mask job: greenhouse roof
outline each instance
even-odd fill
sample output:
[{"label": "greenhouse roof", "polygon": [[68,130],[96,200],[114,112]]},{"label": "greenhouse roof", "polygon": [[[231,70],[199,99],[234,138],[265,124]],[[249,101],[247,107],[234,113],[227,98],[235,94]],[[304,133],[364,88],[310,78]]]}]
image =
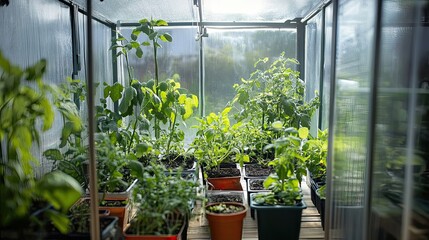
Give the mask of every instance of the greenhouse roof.
[{"label": "greenhouse roof", "polygon": [[[304,17],[319,5],[325,1],[321,0],[301,0],[297,1],[289,0],[201,0],[202,10],[202,21],[213,22],[285,22],[285,21]],[[198,5],[199,0],[100,0],[95,0],[93,4],[94,15],[111,22],[123,21],[128,22],[133,21],[137,21],[143,18],[163,19],[169,22],[195,22],[200,21]],[[86,0],[71,0],[71,1],[86,9]]]}]

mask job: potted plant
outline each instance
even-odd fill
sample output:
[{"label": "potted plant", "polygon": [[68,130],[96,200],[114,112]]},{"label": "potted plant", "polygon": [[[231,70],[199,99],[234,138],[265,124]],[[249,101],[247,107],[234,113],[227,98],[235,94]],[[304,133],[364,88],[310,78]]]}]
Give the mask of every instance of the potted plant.
[{"label": "potted plant", "polygon": [[[40,60],[33,65],[23,69],[10,63],[0,52],[0,152],[1,159],[0,166],[0,211],[2,215],[0,222],[0,230],[2,238],[17,239],[36,237],[44,237],[44,226],[49,222],[61,232],[65,233],[69,231],[68,224],[70,220],[66,214],[67,211],[81,195],[83,191],[79,184],[72,178],[63,172],[57,171],[35,175],[35,168],[40,164],[38,159],[32,153],[32,146],[40,143],[40,132],[50,129],[54,121],[54,106],[49,97],[55,98],[58,93],[56,87],[44,83],[42,78],[46,70],[47,64],[45,60]],[[74,127],[79,128],[81,123],[75,120],[73,111],[60,111],[65,121],[71,122]]]},{"label": "potted plant", "polygon": [[[153,151],[143,156],[138,157],[143,160],[152,159],[152,155],[159,156],[161,162],[173,166],[190,164],[189,169],[195,170],[192,157],[188,157],[189,154],[185,154],[183,143],[184,139],[184,132],[178,126],[192,116],[194,109],[198,107],[198,100],[197,96],[188,93],[188,90],[181,87],[179,74],[174,74],[171,78],[160,82],[157,55],[157,49],[162,47],[159,42],[172,42],[172,37],[167,33],[162,33],[156,29],[161,26],[168,26],[167,22],[161,19],[143,19],[139,21],[139,25],[133,29],[129,39],[126,38],[118,32],[117,38],[113,38],[112,49],[117,51],[116,57],[124,56],[129,79],[134,90],[132,90],[130,96],[123,106],[126,106],[122,112],[127,113],[132,113],[135,107],[141,110],[135,115],[144,120],[144,127],[147,132],[149,129],[149,121],[153,121],[153,126],[155,139]],[[143,83],[135,79],[133,71],[129,64],[128,55],[131,50],[135,49],[135,53],[138,58],[143,57],[143,52],[142,47],[149,46],[153,47],[154,67],[154,71],[155,75],[153,79]],[[148,38],[141,42],[137,40],[142,32]],[[160,128],[160,123],[168,126],[164,129]]]},{"label": "potted plant", "polygon": [[[77,239],[75,240],[84,239],[91,240],[90,227],[90,204],[89,199],[82,199],[72,206],[68,214],[70,217],[70,232],[66,234],[63,234],[57,231],[50,231],[44,239]],[[109,216],[110,212],[103,210],[99,210],[100,224],[100,235],[101,239],[106,240],[117,240],[122,239],[122,230],[118,224],[118,218],[116,217]]]},{"label": "potted plant", "polygon": [[[210,188],[218,190],[243,190],[240,182],[241,176],[241,172],[236,166],[235,161],[243,162],[248,161],[248,156],[241,153],[237,147],[237,142],[235,136],[237,129],[241,126],[241,122],[231,125],[228,114],[231,109],[232,108],[228,107],[218,114],[212,113],[202,119],[198,119],[199,125],[193,126],[198,129],[197,135],[192,144],[195,156],[197,157],[199,165],[203,167],[204,178],[207,179]],[[232,166],[228,167],[221,167],[224,162],[232,163]]]},{"label": "potted plant", "polygon": [[275,174],[270,175],[264,182],[264,188],[271,191],[264,193],[253,193],[250,195],[251,199],[251,208],[255,209],[257,213],[258,229],[258,235],[259,239],[274,239],[279,236],[289,239],[299,239],[302,211],[306,206],[302,198],[302,193],[300,187],[300,181],[297,176],[297,172],[302,162],[306,160],[302,155],[301,149],[302,143],[308,136],[308,128],[302,128],[298,130],[294,128],[288,128],[284,130],[286,136],[277,139],[270,147],[274,147],[275,151],[275,159],[270,164],[275,168]]},{"label": "potted plant", "polygon": [[136,207],[136,216],[131,222],[129,228],[125,231],[126,239],[182,239],[186,239],[187,224],[193,207],[192,203],[197,197],[197,191],[198,183],[193,180],[188,180],[183,178],[177,174],[165,174],[165,167],[152,163],[151,165],[144,168],[139,176],[138,186],[134,190],[134,199]]},{"label": "potted plant", "polygon": [[210,203],[205,206],[205,215],[209,223],[210,231],[210,235],[212,240],[223,240],[227,239],[232,240],[241,240],[242,238],[243,221],[247,213],[247,209],[245,205],[241,203],[225,202],[219,203]]},{"label": "potted plant", "polygon": [[318,132],[317,137],[313,137],[309,134],[309,138],[305,143],[302,148],[303,154],[308,158],[306,162],[306,166],[308,171],[309,185],[311,192],[311,199],[313,203],[318,209],[320,212],[320,207],[319,205],[320,199],[316,193],[316,192],[320,187],[325,185],[326,173],[326,163],[328,147],[328,134],[327,129],[322,132],[319,128]]}]

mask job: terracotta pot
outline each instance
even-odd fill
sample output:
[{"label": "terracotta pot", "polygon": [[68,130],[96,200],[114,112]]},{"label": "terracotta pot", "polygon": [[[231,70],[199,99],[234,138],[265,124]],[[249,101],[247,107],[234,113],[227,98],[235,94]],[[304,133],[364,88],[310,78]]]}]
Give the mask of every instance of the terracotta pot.
[{"label": "terracotta pot", "polygon": [[110,216],[113,216],[118,217],[119,221],[118,222],[119,227],[124,230],[125,230],[129,222],[130,215],[131,211],[131,205],[132,204],[128,203],[124,206],[99,206],[99,210],[107,210],[110,212]]},{"label": "terracotta pot", "polygon": [[[225,214],[219,213],[213,213],[206,211],[206,217],[208,220],[210,229],[211,239],[214,240],[241,240],[242,238],[243,221],[245,217],[247,212],[247,208],[244,204],[236,203],[224,203],[228,205],[232,205],[241,206],[245,209],[236,213],[229,213]],[[207,204],[206,208],[210,206],[220,204],[218,203],[211,203]]]},{"label": "terracotta pot", "polygon": [[208,178],[207,180],[209,183],[209,190],[237,190],[242,191],[243,189],[240,180],[241,180],[241,176],[236,176],[238,177],[226,177],[212,178]]}]

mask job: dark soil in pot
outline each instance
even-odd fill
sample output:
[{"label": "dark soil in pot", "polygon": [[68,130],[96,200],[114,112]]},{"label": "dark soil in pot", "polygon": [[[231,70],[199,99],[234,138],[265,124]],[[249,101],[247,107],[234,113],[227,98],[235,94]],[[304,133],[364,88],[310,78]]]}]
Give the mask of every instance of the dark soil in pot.
[{"label": "dark soil in pot", "polygon": [[267,176],[274,172],[273,168],[269,166],[264,166],[257,164],[249,164],[244,166],[245,168],[245,177],[256,177]]},{"label": "dark soil in pot", "polygon": [[210,195],[207,197],[209,203],[224,202],[234,202],[243,203],[243,195],[241,194],[213,194],[215,195]]},{"label": "dark soil in pot", "polygon": [[239,169],[235,168],[219,168],[221,169],[216,169],[208,170],[207,173],[208,177],[211,178],[228,177],[233,177],[240,176],[241,174]]},{"label": "dark soil in pot", "polygon": [[179,155],[172,153],[167,155],[163,155],[160,159],[161,163],[167,168],[171,169],[175,169],[181,167],[186,170],[187,169],[192,169],[196,160],[194,156],[190,155]]},{"label": "dark soil in pot", "polygon": [[264,180],[262,179],[251,179],[253,180],[249,180],[249,186],[250,190],[264,190],[263,184]]}]

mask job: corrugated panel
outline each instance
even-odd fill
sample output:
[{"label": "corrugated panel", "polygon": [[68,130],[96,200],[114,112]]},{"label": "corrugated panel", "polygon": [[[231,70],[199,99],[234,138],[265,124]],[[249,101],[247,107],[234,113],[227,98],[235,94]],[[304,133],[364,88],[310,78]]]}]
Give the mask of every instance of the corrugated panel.
[{"label": "corrugated panel", "polygon": [[334,135],[334,153],[332,161],[332,183],[330,223],[328,223],[331,239],[364,239],[363,234],[366,227],[364,220],[364,215],[366,191],[366,171],[368,163],[368,136],[370,129],[369,123],[370,95],[370,87],[372,79],[372,58],[374,37],[375,3],[364,0],[349,0],[340,2],[338,13],[336,72],[336,79],[335,114],[336,112]]},{"label": "corrugated panel", "polygon": [[[305,100],[309,101],[316,96],[315,90],[320,94],[320,90],[321,78],[320,74],[321,72],[321,62],[322,34],[323,28],[322,24],[323,14],[324,13],[320,12],[315,16],[311,20],[307,22],[306,29],[306,38],[305,45],[306,43],[305,72],[305,86],[306,84]],[[314,114],[311,120],[311,134],[316,137],[317,134],[319,109]]]},{"label": "corrugated panel", "polygon": [[315,7],[322,1],[316,0],[284,1],[286,0],[233,0],[235,1],[227,0],[203,0],[203,20],[206,21],[254,21],[281,22],[298,17],[304,17]]},{"label": "corrugated panel", "polygon": [[[0,33],[0,48],[3,53],[7,57],[14,63],[24,67],[28,66],[43,58],[47,59],[48,67],[44,78],[45,82],[58,84],[64,82],[67,76],[71,76],[72,70],[72,49],[70,15],[70,10],[68,6],[60,3],[56,0],[41,0],[37,1],[25,0],[20,1],[11,1],[8,7],[0,7],[0,20],[1,24]],[[42,135],[41,140],[42,150],[58,146],[62,127],[62,120],[58,114],[56,114],[55,122],[51,130]],[[41,167],[42,171],[49,170],[50,162],[42,162]],[[41,152],[35,149],[34,153],[37,158],[41,159]]]},{"label": "corrugated panel", "polygon": [[[112,22],[117,22],[118,20],[125,21],[137,21],[143,18],[163,19],[170,22],[180,22],[184,21],[189,22],[198,20],[198,15],[193,6],[193,0],[148,0],[143,1],[139,0],[110,0],[98,1],[93,1],[93,9],[95,13],[103,16]],[[81,6],[86,7],[86,0],[73,0],[73,2],[77,3]]]}]

